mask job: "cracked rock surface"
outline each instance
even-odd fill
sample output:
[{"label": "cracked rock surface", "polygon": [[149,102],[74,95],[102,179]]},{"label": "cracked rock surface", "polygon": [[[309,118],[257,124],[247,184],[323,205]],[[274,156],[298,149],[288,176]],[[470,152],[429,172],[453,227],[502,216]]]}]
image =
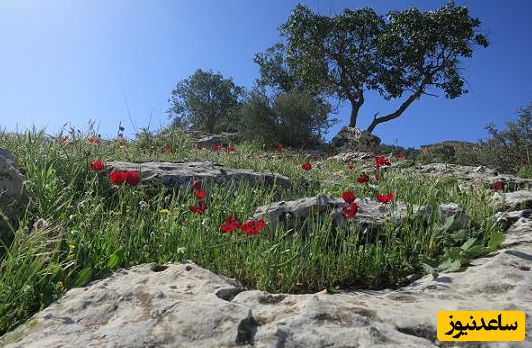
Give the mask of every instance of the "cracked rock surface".
[{"label": "cracked rock surface", "polygon": [[140,163],[115,161],[108,164],[108,170],[134,170],[139,171],[143,183],[158,185],[162,185],[168,187],[189,187],[192,180],[199,180],[214,184],[233,184],[237,185],[241,182],[245,182],[252,186],[264,185],[268,187],[289,187],[293,184],[288,177],[272,172],[257,172],[247,169],[238,169],[230,168],[204,160],[182,160],[184,161],[166,162],[144,162]]},{"label": "cracked rock surface", "polygon": [[[183,347],[269,347],[286,348],[340,347],[528,347],[532,346],[530,313],[532,313],[532,220],[529,214],[513,214],[517,216],[510,223],[505,243],[494,255],[473,260],[468,268],[462,272],[426,276],[409,285],[396,290],[366,291],[352,291],[332,295],[325,292],[298,295],[274,294],[256,290],[247,291],[235,281],[215,274],[192,263],[159,265],[145,264],[117,272],[109,277],[67,292],[65,296],[34,316],[25,324],[0,338],[0,346],[7,348],[142,347],[178,348]],[[517,342],[439,342],[436,337],[436,315],[441,310],[518,310],[527,313],[525,341]]]}]

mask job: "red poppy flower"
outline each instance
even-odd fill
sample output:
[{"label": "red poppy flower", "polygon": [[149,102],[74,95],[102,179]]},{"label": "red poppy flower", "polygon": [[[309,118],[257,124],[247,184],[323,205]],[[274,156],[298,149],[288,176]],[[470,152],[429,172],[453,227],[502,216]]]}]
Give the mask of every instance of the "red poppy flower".
[{"label": "red poppy flower", "polygon": [[395,153],[395,158],[400,159],[404,158],[404,154],[402,153],[397,153],[396,155]]},{"label": "red poppy flower", "polygon": [[386,204],[390,202],[394,197],[395,196],[391,193],[390,193],[383,195],[377,194],[376,196],[377,200],[384,204]]},{"label": "red poppy flower", "polygon": [[226,150],[227,153],[231,153],[235,152],[236,148],[233,146],[229,146]]},{"label": "red poppy flower", "polygon": [[378,181],[382,178],[381,177],[379,174],[375,174],[374,178],[376,178],[374,179]]},{"label": "red poppy flower", "polygon": [[212,148],[213,151],[218,152],[223,150],[224,148],[222,144],[216,144],[218,145],[213,145]]},{"label": "red poppy flower", "polygon": [[492,185],[492,190],[495,191],[499,191],[504,189],[505,184],[502,182],[497,182]]},{"label": "red poppy flower", "polygon": [[207,191],[203,190],[195,190],[194,193],[195,197],[199,199],[203,199],[203,198],[207,197],[208,193]]},{"label": "red poppy flower", "polygon": [[351,203],[355,201],[356,197],[355,198],[355,193],[352,191],[345,191],[342,193],[342,197],[346,203]]},{"label": "red poppy flower", "polygon": [[202,188],[202,182],[200,181],[193,180],[191,184],[192,188],[197,191],[201,190]]},{"label": "red poppy flower", "polygon": [[162,148],[162,152],[165,154],[167,154],[171,153],[171,148],[168,146],[166,146]]},{"label": "red poppy flower", "polygon": [[126,179],[127,175],[126,172],[117,170],[113,171],[112,171],[109,176],[109,180],[114,184],[118,186],[122,184]]},{"label": "red poppy flower", "polygon": [[101,139],[96,137],[90,137],[87,139],[89,143],[94,144],[99,144],[101,141]]},{"label": "red poppy flower", "polygon": [[382,156],[376,156],[375,159],[375,167],[378,168],[381,166],[386,165],[391,165],[390,160]]},{"label": "red poppy flower", "polygon": [[102,160],[98,159],[96,160],[94,160],[91,164],[91,169],[95,171],[99,171],[103,170],[105,166]]},{"label": "red poppy flower", "polygon": [[265,223],[266,222],[262,219],[261,219],[257,221],[252,220],[247,222],[243,224],[241,224],[240,229],[245,233],[249,235],[250,234],[255,234],[259,232],[264,227]]},{"label": "red poppy flower", "polygon": [[311,170],[312,166],[311,163],[307,162],[304,162],[302,165],[302,169],[307,171]]},{"label": "red poppy flower", "polygon": [[226,233],[231,232],[239,228],[240,228],[241,224],[240,223],[237,219],[232,216],[228,216],[225,220],[225,224],[221,225],[220,228],[221,232]]},{"label": "red poppy flower", "polygon": [[194,213],[199,214],[203,214],[207,208],[207,204],[203,201],[199,201],[196,206],[189,205],[188,208],[188,209]]},{"label": "red poppy flower", "polygon": [[127,171],[126,174],[126,182],[128,185],[135,186],[140,182],[140,177],[139,172],[135,171]]},{"label": "red poppy flower", "polygon": [[361,174],[359,177],[358,175],[357,182],[363,184],[361,183],[365,183],[369,182],[369,176],[365,174]]},{"label": "red poppy flower", "polygon": [[343,207],[341,211],[342,216],[345,218],[350,218],[356,215],[357,211],[358,211],[358,207],[357,203],[353,202],[351,202],[348,207]]}]

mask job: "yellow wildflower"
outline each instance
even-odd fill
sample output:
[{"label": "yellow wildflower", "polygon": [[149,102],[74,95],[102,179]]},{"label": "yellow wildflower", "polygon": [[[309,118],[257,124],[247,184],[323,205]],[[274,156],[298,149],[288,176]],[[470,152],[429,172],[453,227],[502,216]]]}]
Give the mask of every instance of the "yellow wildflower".
[{"label": "yellow wildflower", "polygon": [[159,214],[164,215],[169,214],[170,212],[170,210],[168,209],[160,209],[159,212]]}]

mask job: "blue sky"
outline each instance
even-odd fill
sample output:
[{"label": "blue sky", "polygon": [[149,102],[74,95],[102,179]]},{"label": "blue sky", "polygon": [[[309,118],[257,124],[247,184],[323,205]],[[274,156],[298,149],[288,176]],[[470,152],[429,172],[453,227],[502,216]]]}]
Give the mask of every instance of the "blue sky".
[{"label": "blue sky", "polygon": [[[134,128],[129,119],[126,102],[136,127],[156,128],[169,123],[165,112],[170,94],[177,81],[190,75],[198,68],[220,71],[223,75],[232,77],[237,84],[250,88],[258,74],[258,69],[252,60],[254,54],[264,50],[279,40],[277,27],[285,21],[296,4],[301,1],[315,11],[326,13],[340,12],[345,8],[371,6],[380,13],[414,7],[426,10],[445,5],[445,0],[404,1],[390,0],[339,1],[243,0],[89,0],[0,0],[0,126],[12,130],[23,130],[35,125],[53,133],[66,123],[85,130],[89,119],[95,120],[102,135],[113,136],[120,120],[126,127],[126,135],[133,136]],[[530,43],[532,0],[494,1],[457,0],[458,4],[467,6],[473,15],[483,20],[482,28],[491,41],[490,47],[476,52],[473,58],[463,62],[470,93],[454,100],[426,96],[414,104],[398,119],[378,126],[374,131],[385,143],[412,146],[448,140],[474,141],[487,136],[483,126],[490,121],[502,127],[507,120],[515,119],[515,109],[532,102],[532,47]],[[394,109],[395,104],[370,95],[361,111],[359,126],[366,128],[375,112],[382,114]],[[346,105],[337,116],[342,122],[331,130],[329,137],[348,121],[349,109]]]}]

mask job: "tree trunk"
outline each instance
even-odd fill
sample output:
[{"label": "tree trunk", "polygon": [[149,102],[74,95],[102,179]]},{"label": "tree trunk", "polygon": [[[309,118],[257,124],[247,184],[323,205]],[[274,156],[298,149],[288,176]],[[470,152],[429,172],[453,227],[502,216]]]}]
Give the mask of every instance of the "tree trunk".
[{"label": "tree trunk", "polygon": [[349,127],[353,127],[352,128],[356,127],[357,119],[360,107],[363,104],[352,101],[351,100],[351,105],[352,107],[350,117]]}]

